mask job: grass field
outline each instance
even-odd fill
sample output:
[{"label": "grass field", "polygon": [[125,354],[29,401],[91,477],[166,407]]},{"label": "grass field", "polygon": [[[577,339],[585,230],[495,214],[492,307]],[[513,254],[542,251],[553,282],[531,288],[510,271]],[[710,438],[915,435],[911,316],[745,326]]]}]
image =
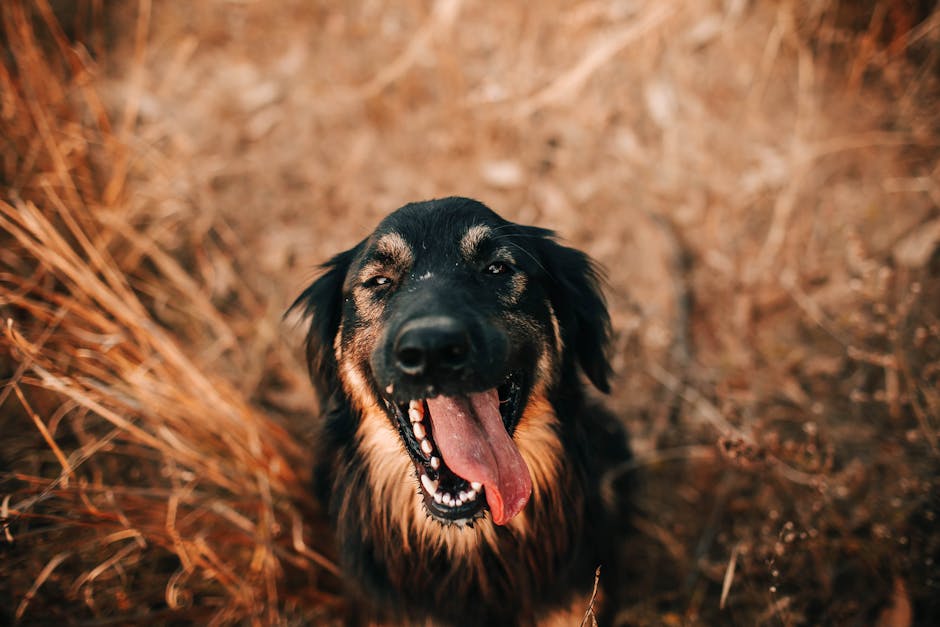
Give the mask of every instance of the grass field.
[{"label": "grass field", "polygon": [[309,494],[309,430],[317,414],[300,349],[302,329],[283,312],[328,256],[360,240],[386,213],[409,201],[456,194],[476,197],[510,219],[551,228],[602,262],[616,335],[614,391],[609,400],[631,430],[637,459],[623,470],[638,481],[634,533],[624,551],[633,569],[618,618],[627,625],[927,625],[940,623],[940,30],[940,10],[927,1],[594,0],[486,3],[446,0],[128,2],[8,0],[0,9],[0,622],[87,624],[161,623],[342,624],[343,604],[328,531]]}]

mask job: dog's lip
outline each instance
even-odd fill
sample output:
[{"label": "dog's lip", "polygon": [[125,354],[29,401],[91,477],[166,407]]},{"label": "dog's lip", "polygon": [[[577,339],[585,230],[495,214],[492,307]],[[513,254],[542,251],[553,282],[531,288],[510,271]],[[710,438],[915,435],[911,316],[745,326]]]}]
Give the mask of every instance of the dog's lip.
[{"label": "dog's lip", "polygon": [[[394,404],[394,410],[398,417],[400,431],[415,467],[425,507],[430,514],[444,522],[461,525],[466,524],[481,516],[486,501],[482,484],[468,481],[454,474],[444,463],[441,455],[433,440],[431,421],[424,418],[428,415],[427,400],[410,400],[407,404]],[[403,427],[405,421],[409,426]]]},{"label": "dog's lip", "polygon": [[[427,399],[415,399],[405,402],[396,402],[386,398],[386,405],[396,422],[405,447],[412,458],[425,507],[430,515],[445,523],[464,525],[480,517],[487,504],[484,487],[481,483],[468,481],[456,474],[447,467],[433,438],[433,427],[430,420],[423,420],[429,413]],[[498,389],[499,407],[504,426],[511,438],[521,414],[522,380],[520,373],[510,373]],[[385,391],[391,395],[394,387],[390,386]]]},{"label": "dog's lip", "polygon": [[416,469],[420,484],[424,505],[431,515],[448,523],[467,524],[480,517],[486,504],[485,489],[480,483],[469,483],[461,479],[450,488],[444,488],[441,484],[441,472],[438,479],[432,479],[421,468],[416,465]]}]

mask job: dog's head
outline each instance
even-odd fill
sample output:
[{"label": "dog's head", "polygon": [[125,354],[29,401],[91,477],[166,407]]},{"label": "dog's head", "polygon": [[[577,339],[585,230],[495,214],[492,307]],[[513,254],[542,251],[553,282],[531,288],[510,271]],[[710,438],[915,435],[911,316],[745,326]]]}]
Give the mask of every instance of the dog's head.
[{"label": "dog's head", "polygon": [[610,325],[594,266],[585,254],[557,243],[551,231],[509,223],[479,202],[460,197],[406,205],[388,216],[366,240],[326,262],[323,274],[293,304],[312,319],[306,345],[312,378],[323,406],[338,394],[353,405],[360,420],[379,420],[398,433],[398,455],[407,455],[420,482],[424,508],[442,524],[474,520],[488,507],[496,524],[505,524],[523,509],[532,491],[534,470],[527,465],[526,416],[531,406],[555,398],[581,394],[579,368],[598,389],[607,392],[610,369],[607,357]]}]

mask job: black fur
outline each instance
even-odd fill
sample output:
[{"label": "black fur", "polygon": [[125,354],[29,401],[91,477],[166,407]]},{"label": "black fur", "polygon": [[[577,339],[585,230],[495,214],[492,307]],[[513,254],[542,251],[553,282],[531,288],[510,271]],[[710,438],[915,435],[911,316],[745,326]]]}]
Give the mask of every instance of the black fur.
[{"label": "black fur", "polygon": [[365,242],[361,243],[355,247],[336,255],[321,266],[324,273],[300,295],[290,309],[302,309],[303,316],[311,320],[306,343],[306,355],[311,379],[318,394],[321,406],[326,404],[333,392],[338,390],[336,357],[333,352],[333,341],[338,330],[342,314],[342,287],[351,262]]},{"label": "black fur", "polygon": [[[617,583],[616,540],[625,524],[599,493],[603,473],[630,458],[620,423],[586,395],[579,371],[599,390],[609,392],[610,321],[600,289],[598,270],[584,253],[557,243],[551,231],[509,223],[478,202],[458,197],[407,205],[390,215],[368,238],[324,264],[323,273],[292,305],[310,319],[306,350],[312,379],[319,396],[323,418],[317,443],[317,494],[325,502],[336,528],[340,559],[356,620],[408,623],[427,620],[446,625],[533,625],[553,611],[569,606],[577,594],[589,594],[596,566],[602,565],[607,615],[613,611]],[[539,486],[547,495],[522,511],[531,532],[524,536],[484,518],[473,524],[492,526],[496,544],[481,543],[472,553],[453,560],[442,547],[422,546],[417,533],[404,538],[394,521],[408,503],[375,503],[367,456],[358,434],[365,416],[356,408],[406,401],[423,393],[470,394],[496,386],[506,379],[519,381],[521,404],[514,417],[503,416],[510,434],[540,388],[558,419],[550,428],[559,444],[539,453],[555,456],[559,472],[553,485]],[[417,374],[403,369],[395,349],[409,323],[426,318],[453,320],[470,344],[454,368],[432,368]],[[399,267],[376,250],[376,243],[391,232],[402,238],[413,252],[409,267]],[[472,226],[489,227],[486,243],[472,262],[462,258],[457,245]],[[366,388],[344,385],[340,364],[362,373]],[[539,368],[539,355],[554,354],[549,380]],[[382,279],[363,277],[361,269],[380,262]],[[562,348],[555,354],[552,315],[557,318]],[[408,446],[402,433],[401,462],[410,464]],[[486,255],[511,257],[513,263],[500,266]],[[421,525],[444,525],[448,522],[429,517]],[[395,426],[394,410],[380,416]],[[337,334],[343,355],[337,360]],[[415,474],[409,488],[418,489]],[[472,535],[481,528],[460,530]]]},{"label": "black fur", "polygon": [[588,379],[602,392],[610,393],[609,380],[612,373],[609,358],[611,328],[605,302],[600,289],[599,270],[586,254],[573,248],[565,247],[556,242],[552,231],[531,227],[523,230],[533,236],[537,253],[549,278],[547,289],[560,321],[563,339]]}]

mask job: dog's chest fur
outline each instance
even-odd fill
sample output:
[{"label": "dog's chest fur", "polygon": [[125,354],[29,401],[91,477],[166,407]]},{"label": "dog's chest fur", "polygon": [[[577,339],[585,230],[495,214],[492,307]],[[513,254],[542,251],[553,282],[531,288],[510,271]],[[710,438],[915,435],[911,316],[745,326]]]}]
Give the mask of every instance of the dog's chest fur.
[{"label": "dog's chest fur", "polygon": [[[504,527],[494,526],[489,518],[476,521],[472,527],[443,526],[423,512],[411,463],[401,453],[397,434],[377,416],[363,416],[352,445],[346,433],[335,433],[336,459],[321,468],[324,494],[336,525],[342,565],[362,618],[389,624],[496,625],[558,624],[559,618],[582,614],[587,608],[595,568],[610,557],[603,554],[605,541],[610,537],[594,477],[597,471],[589,457],[569,454],[585,448],[588,437],[581,422],[565,429],[547,400],[534,403],[519,426],[525,436],[519,440],[530,445],[521,451],[534,474],[534,496],[524,512]],[[352,408],[345,406],[327,424],[326,442],[330,437],[328,424],[347,425]]]}]

